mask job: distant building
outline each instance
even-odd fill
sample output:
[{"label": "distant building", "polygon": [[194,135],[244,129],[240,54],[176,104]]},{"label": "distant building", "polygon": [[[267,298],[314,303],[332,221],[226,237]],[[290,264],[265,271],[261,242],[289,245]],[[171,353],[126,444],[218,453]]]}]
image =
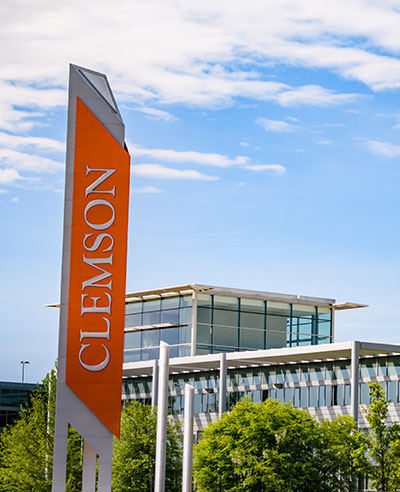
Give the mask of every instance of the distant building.
[{"label": "distant building", "polygon": [[37,384],[14,382],[0,382],[0,434],[4,428],[11,425],[17,418],[21,408],[27,406],[29,403],[31,393],[37,389]]}]

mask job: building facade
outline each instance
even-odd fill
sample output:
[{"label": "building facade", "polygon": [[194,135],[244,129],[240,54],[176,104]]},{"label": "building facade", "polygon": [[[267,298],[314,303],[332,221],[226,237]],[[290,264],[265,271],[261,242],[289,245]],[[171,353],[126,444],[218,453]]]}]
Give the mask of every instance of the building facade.
[{"label": "building facade", "polygon": [[7,427],[14,423],[17,418],[21,408],[27,406],[29,403],[31,393],[39,387],[35,384],[18,382],[0,382],[0,433]]},{"label": "building facade", "polygon": [[136,400],[155,405],[157,396],[157,362],[161,342],[169,343],[170,349],[169,413],[178,416],[183,413],[185,383],[191,383],[195,389],[195,431],[200,432],[203,426],[216,418],[222,409],[229,409],[242,398],[249,397],[257,403],[269,398],[291,403],[296,407],[304,408],[321,419],[334,419],[337,415],[352,414],[363,428],[367,426],[362,408],[369,403],[368,382],[378,381],[384,386],[390,405],[390,420],[398,420],[400,416],[400,346],[359,342],[334,343],[335,313],[339,310],[366,307],[355,303],[336,303],[334,299],[290,295],[198,285],[184,286],[133,293],[126,296],[126,314],[123,395],[123,401]]}]

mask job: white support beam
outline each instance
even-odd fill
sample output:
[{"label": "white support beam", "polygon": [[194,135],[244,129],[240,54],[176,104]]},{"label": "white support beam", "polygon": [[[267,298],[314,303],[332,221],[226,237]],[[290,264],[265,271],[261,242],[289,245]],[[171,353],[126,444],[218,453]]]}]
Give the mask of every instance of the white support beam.
[{"label": "white support beam", "polygon": [[186,383],[185,388],[184,413],[184,426],[183,449],[183,459],[182,482],[182,492],[192,492],[192,478],[193,456],[193,434],[194,412],[194,387]]},{"label": "white support beam", "polygon": [[226,353],[220,353],[220,369],[219,392],[219,417],[221,418],[226,411],[226,406],[227,384],[227,368]]},{"label": "white support beam", "polygon": [[157,423],[156,448],[155,477],[155,483],[154,492],[165,492],[165,478],[166,456],[167,419],[168,403],[168,388],[169,366],[169,345],[164,342],[160,342],[159,374],[158,400]]},{"label": "white support beam", "polygon": [[360,345],[360,341],[353,341],[351,351],[351,413],[356,423],[358,423],[359,392],[359,365]]}]

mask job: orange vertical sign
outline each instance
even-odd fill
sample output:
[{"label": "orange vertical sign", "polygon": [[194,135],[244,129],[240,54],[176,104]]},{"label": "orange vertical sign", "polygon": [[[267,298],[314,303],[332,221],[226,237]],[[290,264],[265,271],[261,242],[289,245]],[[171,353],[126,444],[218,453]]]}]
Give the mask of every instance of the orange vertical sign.
[{"label": "orange vertical sign", "polygon": [[66,383],[113,434],[119,437],[120,423],[124,332],[125,296],[130,162],[129,155],[81,100],[77,97],[72,221],[66,372]]}]

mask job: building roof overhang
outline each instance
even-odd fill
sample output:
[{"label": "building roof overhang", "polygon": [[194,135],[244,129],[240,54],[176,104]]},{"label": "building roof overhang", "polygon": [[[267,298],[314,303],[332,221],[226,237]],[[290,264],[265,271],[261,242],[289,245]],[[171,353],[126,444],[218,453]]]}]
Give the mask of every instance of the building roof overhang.
[{"label": "building roof overhang", "polygon": [[[228,369],[239,368],[244,368],[282,364],[319,362],[325,361],[350,359],[354,341],[336,343],[313,346],[258,350],[226,353],[227,365]],[[174,374],[213,370],[219,370],[220,364],[220,354],[212,354],[174,358],[170,358],[170,373]],[[400,354],[400,345],[396,345],[366,342],[360,342],[360,357],[369,357]],[[153,361],[143,361],[139,362],[123,363],[123,377],[130,377],[151,376],[153,369]]]}]

